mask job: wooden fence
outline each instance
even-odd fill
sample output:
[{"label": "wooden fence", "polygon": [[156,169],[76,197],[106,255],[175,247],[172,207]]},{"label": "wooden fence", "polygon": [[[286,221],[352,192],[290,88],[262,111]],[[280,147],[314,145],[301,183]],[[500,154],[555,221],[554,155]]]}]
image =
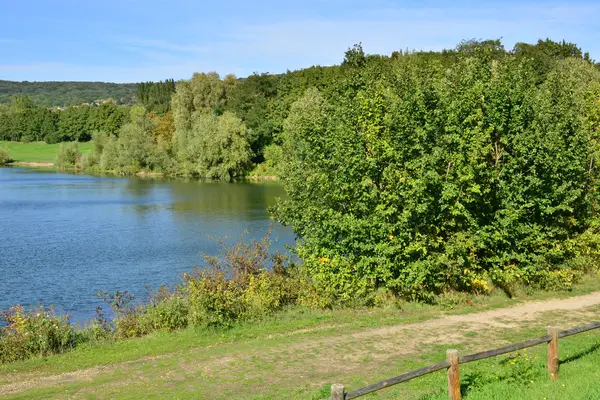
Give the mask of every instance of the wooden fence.
[{"label": "wooden fence", "polygon": [[558,339],[600,328],[600,321],[586,325],[562,331],[555,327],[549,327],[546,336],[491,350],[468,355],[460,357],[458,350],[447,350],[445,361],[425,367],[391,378],[348,392],[343,385],[335,384],[331,386],[331,400],[345,400],[354,399],[382,389],[426,375],[447,368],[448,380],[448,392],[450,400],[460,400],[461,396],[460,391],[459,365],[516,351],[535,346],[546,342],[548,347],[547,356],[548,373],[551,379],[557,380],[559,363],[558,348]]}]

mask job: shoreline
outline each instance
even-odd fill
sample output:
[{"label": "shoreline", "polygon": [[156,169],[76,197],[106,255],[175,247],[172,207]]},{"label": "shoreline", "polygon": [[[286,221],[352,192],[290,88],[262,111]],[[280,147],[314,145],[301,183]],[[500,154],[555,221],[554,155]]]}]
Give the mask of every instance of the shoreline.
[{"label": "shoreline", "polygon": [[[158,172],[139,171],[133,174],[125,174],[114,171],[88,171],[76,168],[68,168],[61,170],[56,167],[54,163],[50,162],[30,162],[17,161],[4,164],[3,166],[14,167],[33,168],[54,169],[58,172],[75,172],[80,174],[97,175],[108,175],[122,177],[126,177],[151,178],[149,179],[155,178],[159,179],[163,178],[170,179],[189,179],[189,176],[170,175]],[[245,180],[258,182],[261,181],[277,181],[280,179],[276,176],[272,175],[259,176],[261,175],[249,175],[236,179],[236,181],[241,181]],[[200,180],[204,178],[196,178]]]},{"label": "shoreline", "polygon": [[245,179],[250,180],[261,181],[259,180],[268,181],[278,181],[279,179],[277,176],[271,175],[262,176],[258,175],[249,175],[244,178]]},{"label": "shoreline", "polygon": [[25,162],[17,161],[15,162],[10,162],[5,164],[5,166],[30,167],[33,168],[52,168],[54,167],[54,163],[50,162]]}]

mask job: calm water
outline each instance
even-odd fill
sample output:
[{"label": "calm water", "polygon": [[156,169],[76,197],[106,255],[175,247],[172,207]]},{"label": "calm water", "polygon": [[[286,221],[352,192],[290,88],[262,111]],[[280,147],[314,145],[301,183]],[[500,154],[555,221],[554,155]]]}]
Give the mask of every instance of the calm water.
[{"label": "calm water", "polygon": [[92,317],[99,302],[94,293],[99,290],[127,290],[139,298],[147,295],[146,286],[173,285],[179,281],[181,274],[202,263],[201,253],[216,254],[218,249],[213,237],[227,236],[235,238],[248,230],[248,237],[261,237],[272,225],[275,248],[283,249],[286,244],[294,244],[294,235],[290,230],[272,222],[266,208],[273,204],[276,197],[283,196],[283,189],[276,183],[259,184],[167,181],[98,177],[52,173],[14,168],[0,168],[0,310],[14,304],[33,305],[54,305],[58,312],[68,312],[78,322]]}]

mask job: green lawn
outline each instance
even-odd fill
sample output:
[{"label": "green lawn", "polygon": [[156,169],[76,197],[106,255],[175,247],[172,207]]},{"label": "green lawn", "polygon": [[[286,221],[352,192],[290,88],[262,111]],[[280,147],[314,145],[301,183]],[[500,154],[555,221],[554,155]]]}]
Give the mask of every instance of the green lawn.
[{"label": "green lawn", "polygon": [[[8,150],[10,157],[16,162],[28,162],[51,163],[55,160],[60,144],[47,144],[44,142],[38,142],[26,143],[6,141],[0,141],[0,148],[4,148]],[[79,143],[80,152],[83,154],[91,152],[92,148],[92,142],[87,142],[85,143]]]},{"label": "green lawn", "polygon": [[[579,399],[600,399],[600,334],[597,330],[591,332],[559,340],[560,364],[558,381],[553,381],[548,377],[546,367],[546,346],[542,345],[508,356],[498,357],[461,366],[461,390],[465,399],[472,400],[519,400],[523,399],[540,400]],[[423,400],[447,400],[446,392],[423,397]]]},{"label": "green lawn", "polygon": [[[202,330],[193,328],[173,333],[157,333],[138,339],[82,346],[68,353],[0,366],[0,397],[15,399],[85,399],[108,398],[131,399],[151,398],[196,399],[323,399],[328,397],[330,383],[343,383],[348,391],[443,360],[447,347],[457,348],[463,355],[545,335],[545,326],[556,324],[565,329],[589,322],[600,312],[600,304],[566,312],[543,312],[512,325],[510,318],[498,320],[499,327],[478,323],[480,315],[474,316],[471,321],[439,326],[433,325],[406,332],[402,328],[408,324],[449,315],[459,316],[518,304],[522,301],[567,297],[600,290],[600,279],[591,279],[571,292],[519,294],[517,299],[509,299],[500,294],[476,299],[475,303],[440,306],[406,303],[401,308],[375,309],[311,310],[293,309],[257,323],[244,323],[223,331]],[[530,349],[517,358],[509,355],[467,364],[460,368],[465,399],[597,399],[600,385],[590,385],[600,377],[599,331],[560,340],[561,371],[559,383],[550,382],[545,375],[545,345]],[[441,371],[378,392],[364,398],[390,399],[439,400],[447,398],[445,372]]]}]

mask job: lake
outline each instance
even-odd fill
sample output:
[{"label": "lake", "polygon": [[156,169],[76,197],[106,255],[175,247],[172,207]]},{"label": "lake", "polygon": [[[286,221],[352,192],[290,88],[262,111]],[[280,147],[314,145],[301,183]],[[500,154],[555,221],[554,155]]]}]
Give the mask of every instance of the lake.
[{"label": "lake", "polygon": [[162,284],[173,286],[179,282],[182,274],[202,264],[202,254],[217,254],[218,248],[215,239],[226,236],[234,240],[247,231],[246,238],[260,238],[272,228],[273,248],[283,250],[294,243],[293,231],[271,221],[267,208],[275,203],[275,198],[285,196],[279,183],[233,183],[105,177],[57,173],[17,168],[0,168],[0,310],[13,305],[54,305],[58,313],[68,312],[76,323],[91,319],[97,306],[102,304],[93,294],[99,290],[127,290],[138,298],[145,298],[148,293],[146,286],[157,287]]}]

